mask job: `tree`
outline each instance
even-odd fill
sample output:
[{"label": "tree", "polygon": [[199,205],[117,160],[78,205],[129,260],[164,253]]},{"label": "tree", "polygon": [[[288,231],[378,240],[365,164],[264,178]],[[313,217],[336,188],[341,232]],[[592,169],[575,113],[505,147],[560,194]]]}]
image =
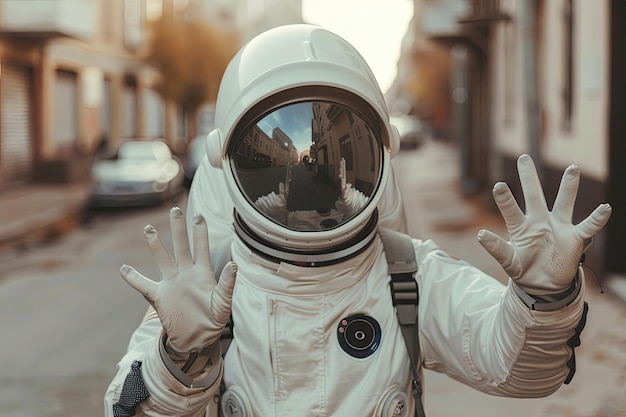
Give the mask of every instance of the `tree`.
[{"label": "tree", "polygon": [[446,123],[449,117],[450,107],[450,92],[449,79],[450,75],[449,58],[449,48],[437,43],[423,40],[414,46],[410,56],[410,60],[413,71],[413,77],[409,80],[407,88],[420,104],[419,116],[428,118],[434,128],[442,128]]},{"label": "tree", "polygon": [[[220,82],[227,65],[236,52],[239,42],[238,35],[226,32],[199,20],[186,19],[182,16],[171,11],[165,11],[161,18],[151,23],[151,36],[144,59],[159,71],[161,77],[155,89],[167,100],[180,104],[190,119],[194,121],[200,106],[209,101],[215,101]],[[195,122],[189,125],[195,136]]]}]

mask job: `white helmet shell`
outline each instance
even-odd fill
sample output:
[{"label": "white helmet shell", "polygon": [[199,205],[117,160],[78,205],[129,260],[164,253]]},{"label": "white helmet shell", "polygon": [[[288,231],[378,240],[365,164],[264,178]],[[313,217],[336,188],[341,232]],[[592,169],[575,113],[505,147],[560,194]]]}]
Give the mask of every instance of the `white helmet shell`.
[{"label": "white helmet shell", "polygon": [[[223,76],[216,104],[215,129],[207,138],[207,153],[211,165],[222,168],[236,211],[245,223],[255,234],[275,247],[291,249],[302,252],[317,251],[339,246],[356,236],[370,220],[387,183],[391,157],[396,153],[399,146],[398,131],[390,126],[388,112],[383,96],[372,72],[358,51],[342,38],[324,28],[312,25],[298,24],[274,28],[254,38],[239,51],[229,64]],[[362,117],[373,129],[379,146],[376,161],[378,171],[374,186],[367,195],[365,207],[347,221],[331,228],[320,230],[305,230],[287,227],[266,217],[242,191],[233,162],[233,148],[244,127],[256,122],[273,110],[291,103],[314,102],[336,103]]]}]

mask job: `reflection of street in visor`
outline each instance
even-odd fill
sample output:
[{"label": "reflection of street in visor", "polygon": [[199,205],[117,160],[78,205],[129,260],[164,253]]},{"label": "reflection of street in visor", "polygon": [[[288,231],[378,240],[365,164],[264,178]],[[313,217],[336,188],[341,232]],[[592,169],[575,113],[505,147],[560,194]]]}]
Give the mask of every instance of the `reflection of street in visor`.
[{"label": "reflection of street in visor", "polygon": [[307,101],[284,106],[265,115],[235,139],[232,164],[240,189],[250,202],[254,203],[259,211],[276,222],[296,230],[327,230],[346,222],[358,214],[375,191],[380,176],[382,152],[379,138],[375,130],[361,117],[343,105],[324,101]]}]

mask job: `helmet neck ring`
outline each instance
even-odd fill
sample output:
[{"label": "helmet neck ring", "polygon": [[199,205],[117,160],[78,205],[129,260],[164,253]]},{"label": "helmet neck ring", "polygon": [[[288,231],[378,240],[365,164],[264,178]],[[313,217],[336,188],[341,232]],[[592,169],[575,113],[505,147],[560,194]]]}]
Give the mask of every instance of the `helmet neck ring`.
[{"label": "helmet neck ring", "polygon": [[249,227],[245,223],[239,214],[235,210],[234,217],[234,229],[236,234],[246,246],[256,254],[272,262],[279,263],[283,262],[299,266],[312,267],[321,267],[339,263],[354,257],[366,250],[375,241],[378,219],[378,213],[377,208],[361,231],[351,239],[339,245],[321,250],[311,251],[304,251],[278,247],[264,240]]}]

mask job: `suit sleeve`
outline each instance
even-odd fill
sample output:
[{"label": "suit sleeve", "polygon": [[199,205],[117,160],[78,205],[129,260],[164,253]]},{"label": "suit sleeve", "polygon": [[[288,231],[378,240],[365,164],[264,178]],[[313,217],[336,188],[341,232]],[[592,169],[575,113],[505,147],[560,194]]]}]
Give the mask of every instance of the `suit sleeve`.
[{"label": "suit sleeve", "polygon": [[549,395],[559,388],[571,372],[573,349],[567,342],[577,336],[577,328],[585,312],[584,294],[585,288],[581,270],[580,291],[570,304],[554,311],[534,311],[524,304],[514,290],[512,280],[505,285],[476,268],[447,254],[430,241],[415,241],[419,270],[417,276],[420,293],[419,309],[420,341],[423,364],[425,368],[444,373],[457,380],[488,394],[511,397],[540,397]]},{"label": "suit sleeve", "polygon": [[222,361],[219,349],[215,349],[215,354],[208,358],[205,372],[216,371],[218,376],[214,383],[207,387],[188,387],[180,381],[169,371],[162,358],[162,348],[160,350],[162,326],[154,310],[150,307],[142,322],[132,335],[127,351],[117,365],[117,372],[105,393],[105,417],[149,416],[154,417],[176,416],[199,417],[207,415],[207,407],[212,404],[214,395],[218,392],[222,376]]}]

